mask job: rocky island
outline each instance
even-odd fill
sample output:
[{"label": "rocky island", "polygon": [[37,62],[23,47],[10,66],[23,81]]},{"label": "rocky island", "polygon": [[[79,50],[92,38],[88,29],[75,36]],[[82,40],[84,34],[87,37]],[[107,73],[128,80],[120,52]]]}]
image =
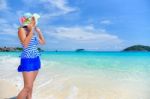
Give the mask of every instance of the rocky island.
[{"label": "rocky island", "polygon": [[131,46],[129,47],[124,49],[123,51],[140,51],[149,52],[150,50],[150,46],[140,45],[133,45],[135,46]]},{"label": "rocky island", "polygon": [[85,49],[76,49],[75,52],[78,52],[85,51]]}]

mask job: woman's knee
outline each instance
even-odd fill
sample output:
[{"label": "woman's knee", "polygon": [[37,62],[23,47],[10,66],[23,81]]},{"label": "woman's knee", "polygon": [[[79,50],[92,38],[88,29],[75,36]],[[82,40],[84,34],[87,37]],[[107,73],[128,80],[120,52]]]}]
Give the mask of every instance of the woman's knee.
[{"label": "woman's knee", "polygon": [[28,92],[31,92],[33,87],[33,86],[25,86],[24,89],[25,90]]}]

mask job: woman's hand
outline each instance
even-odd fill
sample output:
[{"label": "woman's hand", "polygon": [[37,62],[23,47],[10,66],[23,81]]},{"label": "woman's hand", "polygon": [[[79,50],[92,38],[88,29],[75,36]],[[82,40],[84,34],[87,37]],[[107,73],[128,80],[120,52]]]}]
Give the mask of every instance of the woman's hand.
[{"label": "woman's hand", "polygon": [[42,34],[41,30],[37,27],[35,27],[35,31],[38,33],[39,39],[40,44],[45,44],[45,40],[43,35]]},{"label": "woman's hand", "polygon": [[33,31],[33,30],[35,27],[35,19],[36,18],[32,17],[31,22],[28,26],[28,28],[29,32]]},{"label": "woman's hand", "polygon": [[38,33],[41,33],[41,30],[37,27],[35,27],[35,31]]}]

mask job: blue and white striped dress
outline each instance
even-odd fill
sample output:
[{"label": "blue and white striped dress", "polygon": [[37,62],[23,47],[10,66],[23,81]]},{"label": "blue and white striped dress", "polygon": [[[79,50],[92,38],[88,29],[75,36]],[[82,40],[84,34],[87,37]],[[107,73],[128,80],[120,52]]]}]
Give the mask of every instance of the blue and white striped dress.
[{"label": "blue and white striped dress", "polygon": [[30,43],[29,43],[27,48],[23,47],[25,46],[23,45],[22,44],[23,50],[21,54],[21,58],[34,58],[38,56],[40,56],[40,54],[38,50],[37,46],[39,43],[38,39],[37,39],[36,35],[33,35],[33,36],[30,41]]},{"label": "blue and white striped dress", "polygon": [[39,43],[38,39],[37,39],[36,35],[33,35],[33,36],[30,41],[27,48],[26,49],[22,43],[23,50],[21,54],[20,66],[19,64],[18,68],[18,72],[26,72],[38,70],[41,68],[40,56],[39,58],[40,55],[40,51],[39,53],[37,46]]}]

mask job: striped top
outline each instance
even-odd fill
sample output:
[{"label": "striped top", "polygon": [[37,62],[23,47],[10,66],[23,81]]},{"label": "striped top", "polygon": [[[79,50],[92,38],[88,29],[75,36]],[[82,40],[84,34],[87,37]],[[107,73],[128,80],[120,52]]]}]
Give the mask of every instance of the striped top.
[{"label": "striped top", "polygon": [[30,41],[27,48],[26,49],[22,43],[23,50],[21,54],[21,58],[34,58],[38,56],[40,56],[40,52],[38,50],[37,46],[39,43],[39,42],[36,36],[34,34]]}]

